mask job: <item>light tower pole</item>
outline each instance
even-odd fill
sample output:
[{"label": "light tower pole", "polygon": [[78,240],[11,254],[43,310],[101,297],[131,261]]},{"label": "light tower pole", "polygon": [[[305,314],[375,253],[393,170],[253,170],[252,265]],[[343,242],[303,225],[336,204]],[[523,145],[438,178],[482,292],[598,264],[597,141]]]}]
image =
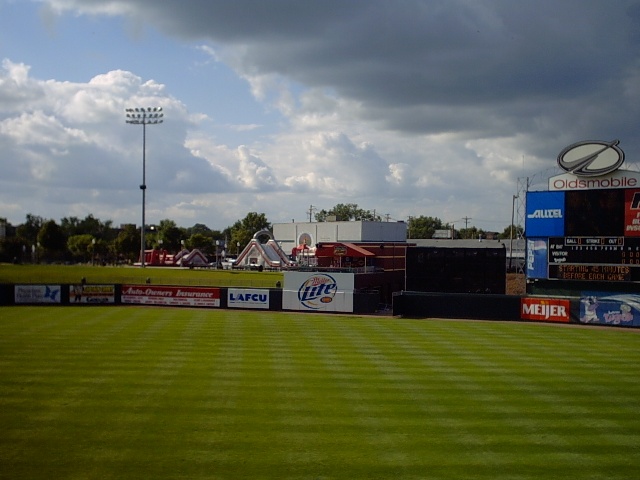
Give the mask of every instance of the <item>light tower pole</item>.
[{"label": "light tower pole", "polygon": [[509,256],[508,269],[510,273],[512,267],[513,249],[513,234],[515,205],[515,201],[519,198],[519,195],[513,195],[512,198],[512,211],[511,215],[510,236],[510,247]]},{"label": "light tower pole", "polygon": [[143,125],[143,135],[142,158],[143,162],[142,179],[142,184],[139,186],[142,191],[142,214],[141,237],[141,245],[140,249],[141,267],[145,268],[145,213],[146,191],[146,126],[163,123],[163,115],[161,107],[148,107],[146,108],[126,108],[126,124]]}]

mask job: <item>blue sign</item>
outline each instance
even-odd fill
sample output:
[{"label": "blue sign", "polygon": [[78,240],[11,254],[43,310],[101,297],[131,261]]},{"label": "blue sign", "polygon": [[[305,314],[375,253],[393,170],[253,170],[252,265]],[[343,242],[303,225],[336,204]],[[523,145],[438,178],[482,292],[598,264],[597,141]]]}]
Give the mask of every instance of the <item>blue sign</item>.
[{"label": "blue sign", "polygon": [[562,237],[565,233],[564,229],[565,215],[565,192],[551,191],[553,192],[528,192],[526,202],[526,213],[525,230],[527,237]]},{"label": "blue sign", "polygon": [[628,293],[596,292],[581,292],[580,323],[590,323],[610,325],[631,326],[640,326],[640,295],[636,294]]},{"label": "blue sign", "polygon": [[548,279],[548,246],[547,239],[539,238],[527,238],[526,245],[526,274],[527,278],[540,279]]}]

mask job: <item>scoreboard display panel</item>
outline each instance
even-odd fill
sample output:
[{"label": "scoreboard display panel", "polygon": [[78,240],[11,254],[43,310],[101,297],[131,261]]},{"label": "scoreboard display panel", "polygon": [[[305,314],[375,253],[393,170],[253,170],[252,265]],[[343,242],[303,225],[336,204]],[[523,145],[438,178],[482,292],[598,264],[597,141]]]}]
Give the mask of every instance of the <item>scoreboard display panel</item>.
[{"label": "scoreboard display panel", "polygon": [[576,263],[610,264],[619,265],[635,265],[640,266],[640,238],[608,237],[567,237],[563,238],[549,238],[549,264]]},{"label": "scoreboard display panel", "polygon": [[533,192],[527,195],[527,216],[526,233],[534,232],[536,237],[546,244],[547,262],[546,277],[550,279],[619,282],[640,282],[640,189],[600,189],[553,192]]},{"label": "scoreboard display panel", "polygon": [[640,281],[640,238],[610,237],[565,237],[563,238],[549,238],[548,251],[549,278],[565,280],[636,281]]},{"label": "scoreboard display panel", "polygon": [[566,237],[577,236],[624,236],[624,190],[618,189],[616,190],[600,190],[572,191],[564,192],[565,198],[565,233]]}]

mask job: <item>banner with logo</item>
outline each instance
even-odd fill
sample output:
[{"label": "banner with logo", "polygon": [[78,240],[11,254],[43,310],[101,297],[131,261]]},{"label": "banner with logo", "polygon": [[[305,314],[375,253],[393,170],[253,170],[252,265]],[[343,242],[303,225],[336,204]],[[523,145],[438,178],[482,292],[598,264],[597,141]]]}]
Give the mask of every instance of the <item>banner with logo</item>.
[{"label": "banner with logo", "polygon": [[70,286],[69,295],[69,302],[72,304],[82,303],[87,304],[111,304],[115,303],[115,285],[87,285],[77,284]]},{"label": "banner with logo", "polygon": [[624,236],[640,237],[640,190],[629,189],[625,191],[625,217]]},{"label": "banner with logo", "polygon": [[581,292],[580,307],[580,322],[587,324],[598,324],[628,326],[640,327],[640,294],[622,293],[600,292]]},{"label": "banner with logo", "polygon": [[599,177],[591,178],[581,178],[571,174],[561,174],[556,176],[550,177],[548,183],[550,191],[593,190],[637,188],[640,184],[640,173],[626,170],[619,170],[613,173]]},{"label": "banner with logo", "polygon": [[34,303],[43,304],[61,304],[61,285],[15,285],[14,290],[14,300],[16,304],[30,304]]},{"label": "banner with logo", "polygon": [[549,190],[572,190],[632,188],[639,186],[639,173],[619,170],[624,162],[625,156],[624,152],[619,146],[620,141],[616,139],[612,141],[606,141],[590,140],[577,142],[566,147],[560,152],[557,158],[558,167],[567,173],[549,178]]},{"label": "banner with logo", "polygon": [[353,312],[354,274],[346,273],[302,272],[285,272],[284,277],[283,302],[283,310],[338,312]]},{"label": "banner with logo", "polygon": [[560,237],[564,236],[564,223],[565,200],[564,192],[527,192],[526,199],[526,211],[525,230],[527,237]]},{"label": "banner with logo", "polygon": [[570,323],[570,301],[566,299],[536,298],[530,297],[521,299],[521,319],[526,320],[567,323]]},{"label": "banner with logo", "polygon": [[135,304],[154,305],[177,306],[206,307],[220,307],[220,288],[214,288],[199,287],[165,286],[130,285],[122,285],[121,302],[124,304]]},{"label": "banner with logo", "polygon": [[227,296],[227,307],[232,308],[267,309],[269,308],[269,290],[265,289],[249,289],[229,288]]},{"label": "banner with logo", "polygon": [[548,244],[547,239],[537,238],[527,238],[526,243],[526,274],[528,278],[536,279],[544,279],[548,278]]}]

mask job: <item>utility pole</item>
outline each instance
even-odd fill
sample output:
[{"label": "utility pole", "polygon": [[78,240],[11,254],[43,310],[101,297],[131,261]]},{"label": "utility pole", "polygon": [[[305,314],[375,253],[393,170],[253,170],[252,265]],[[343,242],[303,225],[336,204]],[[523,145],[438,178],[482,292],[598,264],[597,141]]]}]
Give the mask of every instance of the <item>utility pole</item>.
[{"label": "utility pole", "polygon": [[312,216],[313,212],[317,210],[315,206],[311,205],[310,205],[308,213],[309,215],[309,223],[313,222],[312,221]]},{"label": "utility pole", "polygon": [[473,218],[467,217],[463,217],[463,219],[465,222],[465,231],[468,227],[468,221],[472,219]]}]

